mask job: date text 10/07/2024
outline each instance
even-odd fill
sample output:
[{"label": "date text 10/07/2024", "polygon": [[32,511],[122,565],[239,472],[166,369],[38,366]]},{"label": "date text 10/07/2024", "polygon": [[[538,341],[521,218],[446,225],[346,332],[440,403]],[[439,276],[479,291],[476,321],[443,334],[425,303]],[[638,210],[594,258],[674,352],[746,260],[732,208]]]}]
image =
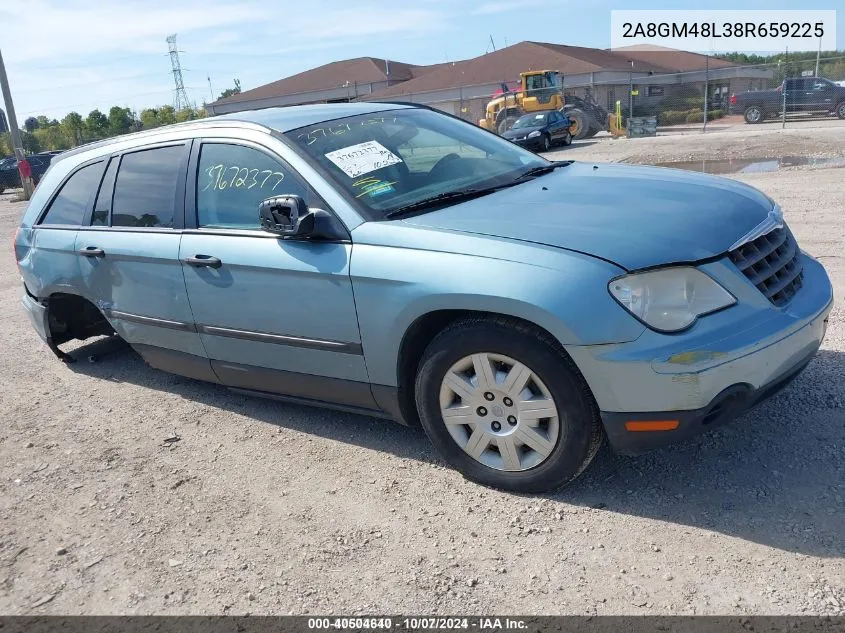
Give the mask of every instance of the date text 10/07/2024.
[{"label": "date text 10/07/2024", "polygon": [[528,628],[527,622],[521,619],[494,617],[402,617],[398,618],[382,617],[323,617],[323,618],[308,618],[308,628],[315,630],[351,629],[360,630],[407,630],[411,631],[430,630],[480,630],[487,631],[510,630],[522,630]]}]

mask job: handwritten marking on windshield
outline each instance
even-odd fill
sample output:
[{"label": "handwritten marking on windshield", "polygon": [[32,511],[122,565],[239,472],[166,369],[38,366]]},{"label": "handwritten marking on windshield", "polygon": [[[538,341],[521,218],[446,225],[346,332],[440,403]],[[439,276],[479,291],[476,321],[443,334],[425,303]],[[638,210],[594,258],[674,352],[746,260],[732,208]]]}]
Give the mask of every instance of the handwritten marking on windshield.
[{"label": "handwritten marking on windshield", "polygon": [[375,117],[364,120],[354,125],[346,123],[332,125],[326,128],[323,127],[311,129],[307,134],[304,133],[297,136],[297,140],[303,142],[307,145],[311,145],[320,139],[330,136],[339,136],[351,131],[353,127],[362,127],[370,125],[376,125],[388,123],[398,123],[397,117]]},{"label": "handwritten marking on windshield", "polygon": [[261,189],[268,188],[273,192],[285,177],[283,172],[266,169],[262,170],[234,165],[227,166],[223,164],[215,164],[204,170],[208,177],[208,182],[201,191],[211,190],[218,191],[229,189],[251,189],[255,187]]}]

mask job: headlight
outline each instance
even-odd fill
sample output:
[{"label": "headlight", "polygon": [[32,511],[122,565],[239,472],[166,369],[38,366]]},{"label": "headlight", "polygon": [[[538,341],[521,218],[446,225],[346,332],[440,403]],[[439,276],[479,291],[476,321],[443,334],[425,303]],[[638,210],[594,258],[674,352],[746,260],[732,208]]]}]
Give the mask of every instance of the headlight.
[{"label": "headlight", "polygon": [[696,268],[688,267],[675,267],[624,276],[610,282],[608,288],[613,297],[633,315],[652,329],[663,332],[678,332],[691,326],[697,318],[735,304],[737,299],[710,277]]},{"label": "headlight", "polygon": [[528,138],[535,138],[540,136],[541,134],[541,132],[537,130],[530,132],[527,137]]}]

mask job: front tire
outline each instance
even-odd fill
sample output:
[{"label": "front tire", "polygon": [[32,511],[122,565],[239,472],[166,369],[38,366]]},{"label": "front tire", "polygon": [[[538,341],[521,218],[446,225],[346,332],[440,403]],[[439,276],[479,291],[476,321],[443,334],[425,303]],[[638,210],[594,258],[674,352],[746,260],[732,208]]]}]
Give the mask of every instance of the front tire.
[{"label": "front tire", "polygon": [[551,147],[551,140],[549,136],[550,135],[544,134],[542,140],[542,151],[546,152],[550,151]]},{"label": "front tire", "polygon": [[578,369],[556,342],[548,335],[520,322],[505,318],[472,318],[453,323],[434,338],[424,353],[417,373],[415,394],[417,407],[424,430],[446,461],[469,479],[484,485],[516,492],[531,493],[550,491],[570,483],[588,466],[598,450],[604,436],[595,401]]},{"label": "front tire", "polygon": [[563,146],[570,146],[572,143],[572,135],[568,130],[563,141]]}]

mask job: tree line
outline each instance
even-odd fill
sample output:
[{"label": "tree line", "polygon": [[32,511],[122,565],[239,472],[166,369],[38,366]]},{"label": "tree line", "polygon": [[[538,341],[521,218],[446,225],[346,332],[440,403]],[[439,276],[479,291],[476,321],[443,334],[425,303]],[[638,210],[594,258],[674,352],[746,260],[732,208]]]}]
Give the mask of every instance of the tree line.
[{"label": "tree line", "polygon": [[[21,139],[24,150],[29,153],[70,149],[82,144],[110,137],[153,128],[174,123],[200,119],[207,116],[204,108],[176,110],[170,104],[158,107],[142,109],[139,116],[129,108],[114,106],[109,109],[107,114],[97,109],[93,110],[85,117],[76,112],[70,112],[60,120],[49,118],[43,115],[28,118],[24,121],[21,133]],[[0,134],[0,157],[11,155],[13,151],[10,133]]]}]

